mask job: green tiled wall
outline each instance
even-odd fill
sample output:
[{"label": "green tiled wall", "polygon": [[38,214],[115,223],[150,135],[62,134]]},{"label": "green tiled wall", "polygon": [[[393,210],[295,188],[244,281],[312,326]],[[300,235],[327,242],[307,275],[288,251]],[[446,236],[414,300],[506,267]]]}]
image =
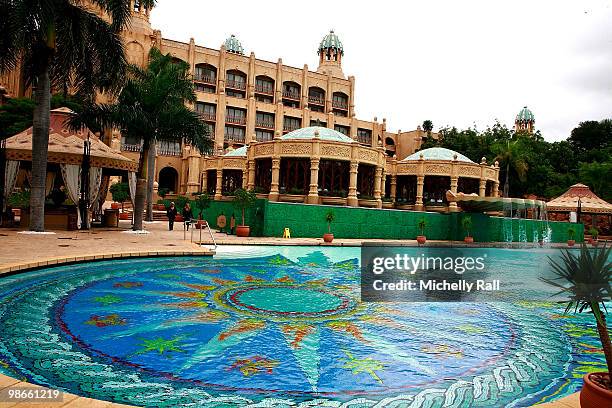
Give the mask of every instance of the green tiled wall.
[{"label": "green tiled wall", "polygon": [[[335,213],[335,220],[332,225],[332,231],[336,238],[414,239],[419,232],[417,226],[420,219],[425,218],[427,225],[425,233],[430,240],[463,240],[465,233],[461,226],[461,220],[465,213],[456,213],[446,214],[377,209],[325,206],[270,202],[266,201],[263,210],[263,236],[281,237],[285,227],[290,228],[292,237],[321,237],[327,230],[325,219],[327,212],[331,210]],[[514,240],[518,241],[520,225],[523,223],[528,242],[534,239],[533,231],[541,222],[530,220],[506,219],[498,217],[491,217],[484,214],[472,214],[473,234],[476,242],[504,242],[503,228],[512,226]],[[566,242],[568,223],[560,222],[549,222],[553,242]],[[579,242],[583,239],[583,224],[574,224],[576,231],[575,239]]]}]

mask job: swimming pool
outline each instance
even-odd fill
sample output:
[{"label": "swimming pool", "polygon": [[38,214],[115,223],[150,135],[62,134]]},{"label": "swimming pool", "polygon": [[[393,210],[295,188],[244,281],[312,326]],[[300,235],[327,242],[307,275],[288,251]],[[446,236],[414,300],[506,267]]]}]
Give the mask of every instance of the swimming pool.
[{"label": "swimming pool", "polygon": [[[115,260],[50,268],[0,279],[0,371],[10,376],[89,397],[144,406],[248,406],[341,406],[461,407],[466,406],[527,406],[578,391],[583,373],[604,369],[595,330],[588,317],[562,315],[562,308],[547,302],[483,303],[359,303],[359,248],[279,247],[221,247],[214,258],[191,257]],[[496,249],[506,261],[504,268],[526,268],[542,260],[540,252]]]}]

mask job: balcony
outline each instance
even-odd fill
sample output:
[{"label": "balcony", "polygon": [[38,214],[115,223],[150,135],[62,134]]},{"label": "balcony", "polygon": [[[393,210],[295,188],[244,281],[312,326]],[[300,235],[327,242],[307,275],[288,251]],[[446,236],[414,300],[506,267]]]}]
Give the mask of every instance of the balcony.
[{"label": "balcony", "polygon": [[244,144],[245,142],[245,135],[235,135],[231,136],[226,134],[224,138],[225,140],[225,142],[227,142],[230,144],[236,143],[240,143]]},{"label": "balcony", "polygon": [[308,102],[312,104],[324,106],[325,104],[325,103],[324,99],[319,97],[313,96],[309,96],[308,101]]},{"label": "balcony", "polygon": [[216,113],[208,112],[198,112],[198,116],[199,116],[201,120],[206,121],[215,121],[216,119]]},{"label": "balcony", "polygon": [[244,116],[226,116],[225,121],[226,123],[231,124],[242,125],[246,125],[246,117]]},{"label": "balcony", "polygon": [[296,92],[287,91],[283,91],[282,96],[283,94],[283,98],[290,99],[298,101],[300,100],[300,94]]},{"label": "balcony", "polygon": [[158,146],[156,151],[157,155],[162,156],[167,156],[171,157],[182,156],[182,152],[180,148],[180,145],[178,148],[174,147],[166,147]]},{"label": "balcony", "polygon": [[293,131],[300,128],[300,126],[299,125],[289,124],[285,124],[283,127],[283,132],[285,132],[285,133]]},{"label": "balcony", "polygon": [[141,150],[141,145],[139,144],[123,144],[121,145],[121,149],[122,151],[135,152],[140,152]]},{"label": "balcony", "polygon": [[274,88],[272,85],[268,85],[256,84],[255,87],[255,92],[262,94],[274,96]]},{"label": "balcony", "polygon": [[336,101],[336,100],[332,102],[333,109],[334,108],[344,110],[348,110],[348,105],[346,102],[340,101]]},{"label": "balcony", "polygon": [[205,75],[197,75],[195,76],[194,77],[194,81],[195,81],[211,85],[216,85],[216,78],[211,76]]},{"label": "balcony", "polygon": [[238,90],[245,90],[246,88],[246,81],[239,81],[231,80],[227,80],[226,85],[227,88]]},{"label": "balcony", "polygon": [[275,126],[273,120],[257,120],[256,123],[256,127],[258,128],[271,129],[273,130]]}]

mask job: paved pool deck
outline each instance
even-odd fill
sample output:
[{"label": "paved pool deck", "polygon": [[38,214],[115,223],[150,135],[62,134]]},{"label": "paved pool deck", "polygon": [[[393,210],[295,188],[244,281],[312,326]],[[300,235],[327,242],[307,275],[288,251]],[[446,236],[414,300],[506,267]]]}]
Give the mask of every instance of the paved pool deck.
[{"label": "paved pool deck", "polygon": [[[144,234],[133,234],[128,232],[130,227],[129,222],[122,221],[118,229],[109,228],[95,229],[91,231],[56,231],[50,235],[39,235],[19,234],[21,230],[0,228],[0,274],[10,274],[45,266],[92,260],[131,257],[154,256],[210,256],[213,252],[208,248],[203,248],[191,241],[191,234],[184,234],[182,224],[177,223],[174,231],[167,231],[167,223],[161,222],[147,223],[144,228],[150,233]],[[0,402],[0,408],[15,407],[19,408],[36,407],[94,408],[127,407],[126,405],[96,400],[66,393],[62,402]],[[321,238],[241,238],[216,232],[215,237],[217,244],[226,245],[326,245]],[[12,388],[43,388],[0,374],[0,396],[4,395]],[[579,395],[577,393],[553,402],[537,405],[542,408],[580,408]],[[360,246],[364,242],[384,242],[379,240],[336,239],[332,246]],[[416,240],[387,240],[384,245],[417,246]],[[439,241],[429,241],[428,245],[447,246],[449,242]],[[210,244],[210,237],[202,233],[203,243]],[[199,231],[195,230],[193,236],[194,240],[199,240]],[[463,245],[459,242],[452,245]]]}]

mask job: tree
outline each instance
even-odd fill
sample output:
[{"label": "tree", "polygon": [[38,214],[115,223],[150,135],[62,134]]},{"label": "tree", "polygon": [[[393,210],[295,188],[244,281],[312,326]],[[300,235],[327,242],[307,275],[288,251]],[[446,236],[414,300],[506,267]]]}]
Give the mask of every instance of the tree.
[{"label": "tree", "polygon": [[193,82],[190,77],[188,64],[181,61],[176,62],[170,54],[165,55],[155,48],[150,50],[148,67],[144,68],[129,65],[126,83],[115,104],[93,104],[87,106],[82,114],[75,118],[76,123],[95,123],[99,128],[118,127],[124,136],[140,139],[142,146],[139,159],[134,207],[134,230],[142,230],[147,184],[147,177],[153,178],[152,170],[147,172],[145,165],[152,149],[158,141],[189,143],[203,153],[208,153],[213,149],[208,126],[200,120],[197,114],[184,104],[196,102]]},{"label": "tree", "polygon": [[612,120],[606,119],[601,121],[589,121],[581,122],[578,127],[572,130],[571,135],[568,140],[577,153],[579,161],[586,162],[597,161],[602,162],[608,160],[612,153]]},{"label": "tree", "polygon": [[[31,98],[11,98],[4,104],[0,106],[0,140],[13,136],[27,129],[32,126],[32,121],[35,104]],[[61,94],[56,94],[51,97],[50,108],[54,109],[62,107],[67,107],[76,112],[82,111],[82,105],[78,99],[71,95],[65,96]]]},{"label": "tree", "polygon": [[[125,59],[120,32],[128,24],[131,11],[131,2],[127,0],[91,0],[93,4],[110,17],[108,21],[88,10],[81,1],[62,0],[34,1],[16,0],[0,0],[0,74],[14,70],[19,66],[23,67],[24,78],[26,86],[35,85],[34,98],[32,147],[32,176],[30,230],[44,231],[44,209],[50,115],[51,88],[71,91],[93,100],[96,91],[106,92],[116,90],[124,75]],[[140,6],[149,8],[154,5],[154,0],[140,0]]]},{"label": "tree", "polygon": [[580,163],[579,172],[579,180],[584,183],[590,186],[595,193],[603,199],[609,202],[612,201],[612,181],[609,176],[612,175],[612,161],[608,161],[603,163],[594,162],[590,163]]},{"label": "tree", "polygon": [[428,137],[430,136],[432,131],[433,131],[433,124],[431,120],[425,120],[422,125],[423,130],[427,133]]},{"label": "tree", "polygon": [[503,193],[504,197],[509,197],[510,181],[510,171],[513,170],[522,182],[525,178],[527,173],[528,167],[526,159],[526,152],[522,144],[522,139],[520,138],[513,140],[498,141],[492,146],[492,150],[496,155],[495,159],[499,161],[505,168],[505,177]]}]

